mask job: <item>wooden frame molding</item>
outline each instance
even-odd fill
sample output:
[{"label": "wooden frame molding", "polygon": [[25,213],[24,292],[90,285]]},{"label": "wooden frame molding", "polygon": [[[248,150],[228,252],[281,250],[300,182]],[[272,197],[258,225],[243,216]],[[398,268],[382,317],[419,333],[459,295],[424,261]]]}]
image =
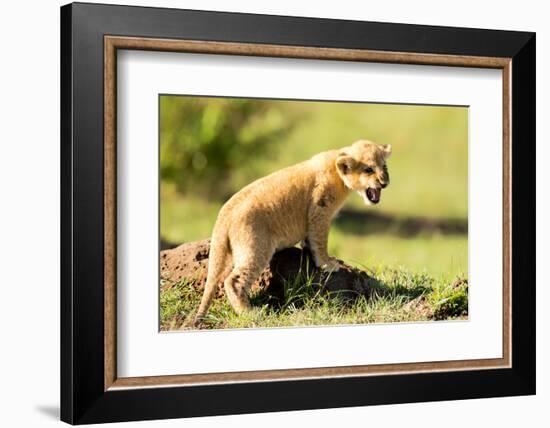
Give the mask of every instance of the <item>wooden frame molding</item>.
[{"label": "wooden frame molding", "polygon": [[[511,162],[512,62],[510,58],[390,52],[353,49],[344,49],[241,43],[106,36],[104,40],[104,332],[104,390],[135,388],[264,381],[269,380],[290,380],[312,378],[353,377],[376,375],[506,368],[511,367],[512,326],[511,311],[511,263],[512,179]],[[116,54],[118,49],[124,49],[194,53],[354,61],[470,67],[501,69],[503,74],[503,301],[503,358],[432,362],[277,370],[122,378],[117,378],[116,355],[116,159],[116,99],[117,59]]]}]

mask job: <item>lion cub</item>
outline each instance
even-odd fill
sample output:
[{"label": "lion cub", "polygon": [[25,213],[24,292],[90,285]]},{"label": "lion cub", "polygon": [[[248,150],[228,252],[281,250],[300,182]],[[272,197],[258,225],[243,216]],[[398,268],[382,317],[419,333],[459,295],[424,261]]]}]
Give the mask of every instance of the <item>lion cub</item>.
[{"label": "lion cub", "polygon": [[377,204],[380,200],[381,190],[390,183],[386,162],[391,153],[391,145],[378,145],[368,141],[361,140],[341,149],[323,152],[304,162],[285,168],[246,186],[226,202],[219,212],[211,238],[208,274],[203,296],[194,323],[198,325],[207,312],[219,284],[223,281],[227,298],[235,311],[241,313],[250,308],[248,293],[251,286],[267,266],[276,251],[306,241],[311,250],[316,266],[331,271],[338,269],[338,262],[327,254],[327,242],[331,219],[342,205],[351,190],[357,191],[367,205]]}]

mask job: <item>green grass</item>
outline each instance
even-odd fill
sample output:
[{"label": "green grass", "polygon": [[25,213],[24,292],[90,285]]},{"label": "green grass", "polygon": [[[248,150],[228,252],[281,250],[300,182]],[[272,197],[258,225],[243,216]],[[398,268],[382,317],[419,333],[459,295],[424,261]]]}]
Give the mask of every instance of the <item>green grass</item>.
[{"label": "green grass", "polygon": [[[236,315],[225,298],[215,299],[201,328],[214,329],[257,328],[349,324],[407,322],[460,319],[467,319],[468,307],[468,288],[467,281],[463,276],[449,280],[442,277],[437,278],[424,274],[414,274],[404,269],[386,268],[380,267],[369,272],[374,279],[370,296],[360,296],[352,303],[323,293],[312,282],[312,277],[297,276],[295,280],[285,284],[285,296],[282,302],[273,303],[260,294],[252,297],[253,310],[241,315]],[[194,288],[192,281],[185,280],[175,283],[163,280],[161,284],[161,331],[187,329],[188,321],[192,319],[200,301],[201,293]]]},{"label": "green grass", "polygon": [[458,235],[446,236],[437,234],[433,235],[423,235],[412,237],[404,237],[382,234],[359,236],[344,232],[336,227],[332,227],[329,238],[329,253],[345,258],[350,265],[369,268],[380,265],[401,267],[415,273],[428,273],[435,276],[443,276],[448,279],[453,277],[467,275],[468,258],[467,237]]}]

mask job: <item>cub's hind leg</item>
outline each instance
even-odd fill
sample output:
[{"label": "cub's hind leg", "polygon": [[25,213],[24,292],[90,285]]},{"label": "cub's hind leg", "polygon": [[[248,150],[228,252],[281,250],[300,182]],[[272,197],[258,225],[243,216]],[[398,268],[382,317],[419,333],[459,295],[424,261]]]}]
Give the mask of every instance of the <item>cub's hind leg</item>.
[{"label": "cub's hind leg", "polygon": [[232,307],[238,315],[252,308],[250,305],[249,295],[250,289],[253,283],[257,280],[261,273],[267,266],[273,254],[273,251],[258,251],[250,248],[245,251],[234,251],[234,268],[224,282],[225,293]]}]

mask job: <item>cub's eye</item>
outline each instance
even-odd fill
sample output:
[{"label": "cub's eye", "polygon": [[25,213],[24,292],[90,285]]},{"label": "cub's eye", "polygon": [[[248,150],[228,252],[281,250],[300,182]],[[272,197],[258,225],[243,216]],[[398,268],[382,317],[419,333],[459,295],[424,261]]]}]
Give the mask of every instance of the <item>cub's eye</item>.
[{"label": "cub's eye", "polygon": [[366,167],[363,169],[363,173],[364,172],[368,174],[372,174],[374,171],[374,169],[370,167]]}]

